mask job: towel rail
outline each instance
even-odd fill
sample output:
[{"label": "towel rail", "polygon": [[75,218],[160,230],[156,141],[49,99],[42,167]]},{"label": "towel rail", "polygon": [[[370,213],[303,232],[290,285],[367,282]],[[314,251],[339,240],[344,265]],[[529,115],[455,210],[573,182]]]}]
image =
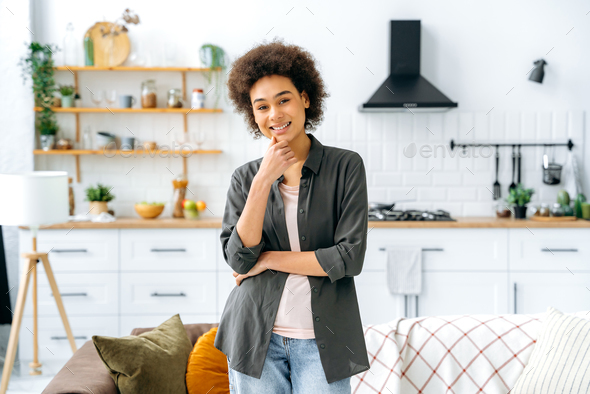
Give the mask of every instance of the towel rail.
[{"label": "towel rail", "polygon": [[[441,252],[445,250],[442,248],[422,248],[421,251],[424,252]],[[383,247],[378,249],[380,250],[378,251],[384,251],[387,249]]]}]

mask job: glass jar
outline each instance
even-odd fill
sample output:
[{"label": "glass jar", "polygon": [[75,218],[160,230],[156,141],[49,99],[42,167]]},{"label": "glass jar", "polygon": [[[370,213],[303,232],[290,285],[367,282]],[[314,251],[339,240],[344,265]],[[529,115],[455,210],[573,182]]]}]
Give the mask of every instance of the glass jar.
[{"label": "glass jar", "polygon": [[142,108],[157,108],[157,101],[155,81],[150,79],[142,82],[141,93],[141,100]]},{"label": "glass jar", "polygon": [[549,217],[550,215],[550,210],[547,203],[542,203],[540,208],[539,211],[539,216],[545,217]]},{"label": "glass jar", "polygon": [[551,209],[551,216],[556,217],[560,217],[564,216],[564,210],[560,203],[554,203]]},{"label": "glass jar", "polygon": [[75,202],[74,193],[72,185],[73,179],[70,177],[68,177],[69,189],[69,215],[74,217],[75,213]]},{"label": "glass jar", "polygon": [[173,198],[173,217],[178,218],[184,218],[184,215],[182,203],[185,198],[188,184],[188,181],[185,174],[180,174],[172,181],[174,189]]},{"label": "glass jar", "polygon": [[168,100],[167,102],[168,108],[182,108],[183,105],[182,100],[182,93],[181,89],[170,89],[168,93]]}]

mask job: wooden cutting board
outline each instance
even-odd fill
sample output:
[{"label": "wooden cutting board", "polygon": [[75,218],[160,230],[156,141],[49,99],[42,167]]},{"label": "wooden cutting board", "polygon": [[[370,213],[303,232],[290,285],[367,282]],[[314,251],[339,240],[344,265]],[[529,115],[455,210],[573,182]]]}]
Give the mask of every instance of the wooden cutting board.
[{"label": "wooden cutting board", "polygon": [[554,222],[569,221],[573,221],[577,220],[577,216],[572,216],[552,217],[534,216],[530,216],[530,220],[548,222]]},{"label": "wooden cutting board", "polygon": [[109,64],[107,56],[107,49],[110,44],[111,39],[108,35],[103,38],[103,32],[101,32],[101,28],[103,28],[105,32],[109,31],[114,24],[110,22],[98,22],[86,31],[85,37],[90,35],[93,41],[94,49],[94,65],[101,67],[113,67],[120,66],[127,58],[130,52],[130,41],[126,32],[119,32],[119,34],[114,37],[113,60],[112,64]]}]

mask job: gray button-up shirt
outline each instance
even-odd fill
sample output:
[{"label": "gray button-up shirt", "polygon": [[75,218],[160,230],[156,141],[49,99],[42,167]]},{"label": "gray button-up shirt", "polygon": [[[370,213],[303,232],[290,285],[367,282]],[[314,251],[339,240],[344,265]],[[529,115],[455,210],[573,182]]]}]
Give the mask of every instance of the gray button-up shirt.
[{"label": "gray button-up shirt", "polygon": [[[353,278],[361,273],[365,256],[368,221],[368,202],[365,167],[360,155],[353,151],[322,145],[313,135],[307,134],[311,141],[309,154],[302,168],[298,205],[298,228],[301,251],[314,251],[318,262],[328,276],[308,276],[311,289],[311,303],[315,336],[327,382],[331,383],[370,369]],[[250,376],[260,379],[276,315],[288,273],[267,270],[258,275],[246,278],[231,291],[222,314],[214,346],[230,357],[230,368]],[[245,274],[254,266],[261,253],[267,251],[291,251],[282,198],[277,184],[285,179],[283,175],[274,182],[270,191],[264,219],[261,243],[255,246],[245,248],[235,228],[246,202],[253,178],[260,168],[262,157],[236,169],[233,173],[222,224],[221,243],[225,260],[236,273]]]}]

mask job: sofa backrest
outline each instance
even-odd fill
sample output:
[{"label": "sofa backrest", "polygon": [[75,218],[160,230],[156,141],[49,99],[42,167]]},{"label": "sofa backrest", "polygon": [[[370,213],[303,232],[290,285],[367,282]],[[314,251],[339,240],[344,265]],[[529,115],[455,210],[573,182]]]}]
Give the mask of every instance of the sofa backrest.
[{"label": "sofa backrest", "polygon": [[[199,337],[207,332],[211,329],[219,326],[219,323],[200,323],[196,324],[184,324],[187,334],[193,345],[193,347]],[[130,335],[134,335],[136,336],[142,333],[150,331],[156,327],[150,327],[148,328],[134,328]]]}]

